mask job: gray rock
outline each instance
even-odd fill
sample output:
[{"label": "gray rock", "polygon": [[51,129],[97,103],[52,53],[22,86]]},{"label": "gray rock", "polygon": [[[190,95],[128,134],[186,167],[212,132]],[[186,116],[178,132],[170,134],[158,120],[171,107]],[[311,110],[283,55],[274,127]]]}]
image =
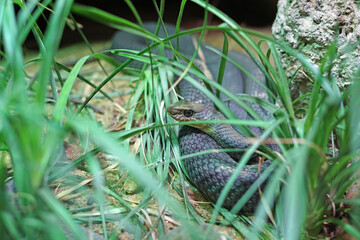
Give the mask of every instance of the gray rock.
[{"label": "gray rock", "polygon": [[[336,79],[339,86],[343,87],[351,83],[353,79],[360,61],[360,46],[358,42],[360,38],[360,15],[359,6],[356,5],[353,0],[316,0],[312,1],[306,0],[279,0],[278,5],[278,13],[272,28],[273,35],[276,39],[281,41],[304,54],[314,63],[320,66],[321,60],[324,56],[328,47],[335,41],[337,41],[337,52],[338,56],[334,63],[331,75]],[[309,85],[311,85],[304,72],[307,73],[306,69],[303,69],[297,73],[296,77],[290,86],[292,95],[295,98],[310,91]],[[290,78],[301,65],[298,60],[281,50],[279,50],[283,67]]]}]

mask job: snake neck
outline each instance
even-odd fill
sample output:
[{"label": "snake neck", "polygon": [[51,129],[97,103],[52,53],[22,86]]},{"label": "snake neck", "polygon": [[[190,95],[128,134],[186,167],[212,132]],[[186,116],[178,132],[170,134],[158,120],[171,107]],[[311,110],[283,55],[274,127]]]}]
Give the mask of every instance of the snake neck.
[{"label": "snake neck", "polygon": [[[246,137],[245,137],[238,132],[232,125],[220,123],[216,123],[214,124],[210,124],[204,132],[205,132],[216,140],[223,148],[230,149],[240,149],[243,151],[231,152],[227,153],[233,158],[236,160],[239,160],[243,154],[244,150],[245,150],[250,147],[250,145],[247,141]],[[226,119],[224,115],[221,113],[216,111],[214,114],[213,118],[218,120],[222,119]]]},{"label": "snake neck", "polygon": [[[240,159],[244,152],[249,146],[245,137],[238,132],[232,125],[221,123],[217,123],[191,124],[189,125],[202,131],[212,137],[222,148],[227,149],[239,149],[239,151],[231,152],[227,153],[236,161]],[[183,122],[189,121],[210,120],[226,120],[225,116],[220,112],[216,110],[213,106],[206,105],[204,104],[186,101],[180,101],[168,107],[167,111],[175,120]]]}]

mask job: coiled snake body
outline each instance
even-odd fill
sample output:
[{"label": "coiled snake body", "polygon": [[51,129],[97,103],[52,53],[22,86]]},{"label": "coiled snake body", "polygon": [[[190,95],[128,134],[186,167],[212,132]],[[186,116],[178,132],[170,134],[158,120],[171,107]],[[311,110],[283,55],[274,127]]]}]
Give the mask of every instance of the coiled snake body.
[{"label": "coiled snake body", "polygon": [[[240,153],[229,154],[224,152],[214,152],[184,159],[184,166],[191,181],[209,201],[216,202],[224,186],[238,164],[234,159],[239,160]],[[180,131],[179,138],[181,154],[186,155],[214,149],[231,148],[247,148],[248,144],[243,139],[245,138],[230,125],[218,124],[219,130],[212,126],[202,130],[185,125]],[[220,119],[225,117],[216,111],[213,103],[196,88],[183,79],[177,86],[177,91],[186,101],[178,103],[168,108],[168,112],[177,120],[181,120],[178,111],[176,116],[175,112],[180,110],[180,115],[195,115],[194,108],[198,110],[196,119]],[[247,75],[229,61],[227,61],[222,85],[234,94],[245,93],[267,100],[268,96],[266,91]],[[231,209],[240,198],[254,182],[258,177],[258,164],[244,166],[222,206]],[[114,36],[112,49],[124,48],[142,51],[147,45],[143,38],[124,32],[119,32]],[[204,57],[195,59],[195,64],[201,69],[205,69],[199,62],[206,60],[206,67],[210,72],[212,76],[217,76],[221,58],[219,55],[208,49],[202,43],[201,48]],[[265,77],[255,64],[248,56],[230,51],[227,56],[243,67],[261,82],[265,83]],[[181,36],[179,40],[179,47],[176,40],[171,41],[174,48],[178,47],[179,51],[190,59],[195,50],[192,36]],[[226,101],[227,106],[240,119],[251,119],[243,108],[232,101]],[[256,206],[260,195],[256,192],[242,208],[241,212],[252,212]],[[252,103],[251,108],[264,119],[269,119],[273,116],[257,105]],[[156,24],[150,22],[143,25],[149,32],[155,32]],[[166,29],[169,36],[175,34],[175,26],[166,23]],[[254,127],[248,127],[258,137],[261,133],[261,129]],[[165,57],[173,58],[173,53],[169,50],[165,50]],[[143,63],[134,61],[130,66],[135,67],[141,67]],[[165,37],[164,31],[160,29],[158,36]],[[221,94],[220,98],[225,102],[226,97]],[[116,55],[119,61],[127,60]],[[269,164],[266,160],[262,168]]]}]

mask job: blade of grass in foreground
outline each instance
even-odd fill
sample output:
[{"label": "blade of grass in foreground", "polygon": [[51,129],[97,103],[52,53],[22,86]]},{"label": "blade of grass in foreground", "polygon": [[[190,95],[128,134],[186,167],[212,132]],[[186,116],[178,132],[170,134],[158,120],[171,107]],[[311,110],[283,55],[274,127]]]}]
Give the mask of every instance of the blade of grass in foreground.
[{"label": "blade of grass in foreground", "polygon": [[[41,66],[42,71],[40,71],[36,79],[39,85],[38,85],[36,93],[36,101],[39,106],[43,108],[42,103],[43,105],[45,99],[48,81],[50,75],[50,71],[53,63],[53,57],[58,49],[64,26],[65,26],[65,20],[69,13],[73,2],[72,0],[58,0],[55,4],[54,9],[56,9],[51,16],[48,25],[45,35],[44,46],[46,50],[42,52],[43,60]],[[42,48],[39,49],[42,50]]]}]

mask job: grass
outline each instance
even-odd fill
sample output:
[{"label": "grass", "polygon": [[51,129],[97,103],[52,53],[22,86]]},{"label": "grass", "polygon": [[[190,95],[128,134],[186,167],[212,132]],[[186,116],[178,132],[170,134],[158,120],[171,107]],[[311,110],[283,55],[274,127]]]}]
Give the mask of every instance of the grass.
[{"label": "grass", "polygon": [[[1,46],[0,85],[0,235],[7,239],[65,239],[70,233],[80,239],[86,238],[79,225],[100,224],[105,238],[116,239],[121,230],[137,239],[144,238],[166,238],[166,226],[171,222],[180,223],[193,239],[208,238],[212,228],[204,229],[203,224],[233,227],[236,237],[245,236],[251,239],[296,239],[320,237],[324,226],[333,224],[356,238],[360,238],[359,198],[345,198],[345,193],[358,178],[360,141],[359,128],[360,83],[354,77],[354,83],[348,89],[340,89],[330,74],[333,61],[337,58],[333,44],[319,67],[310,63],[305,56],[267,36],[242,28],[225,14],[201,0],[191,1],[204,8],[204,20],[210,12],[223,21],[220,25],[199,27],[162,39],[142,28],[141,18],[130,1],[126,1],[138,21],[138,25],[95,8],[75,4],[71,1],[32,1],[25,4],[19,1],[0,1],[0,42]],[[159,46],[172,49],[179,58],[186,58],[172,48],[168,41],[181,35],[199,32],[201,36],[207,28],[221,30],[226,37],[222,54],[225,60],[227,51],[227,39],[231,39],[244,49],[257,63],[267,78],[267,85],[272,101],[268,103],[259,103],[272,110],[276,118],[270,124],[254,115],[255,119],[251,124],[268,128],[260,138],[271,136],[278,140],[282,153],[278,156],[264,148],[263,152],[274,161],[275,172],[269,176],[269,183],[262,196],[268,207],[259,206],[253,217],[237,216],[219,207],[231,184],[225,188],[210,217],[201,217],[188,193],[180,161],[185,157],[180,155],[176,135],[179,128],[163,110],[177,99],[173,91],[168,92],[176,75],[183,75],[175,66],[191,73],[205,82],[207,87],[203,87],[187,75],[183,77],[209,96],[213,101],[234,124],[246,129],[249,122],[235,119],[233,115],[211,90],[210,85],[246,107],[252,113],[252,108],[243,101],[259,101],[247,96],[237,96],[230,93],[219,84],[210,81],[192,65],[193,58],[188,60],[188,66],[179,63],[169,64],[171,60],[160,56],[148,55],[148,49],[138,52],[119,50],[117,54],[129,57],[127,61],[115,67],[87,97],[81,106],[76,107],[68,101],[75,92],[74,86],[80,81],[90,84],[89,78],[78,75],[88,59],[106,59],[105,51],[82,57],[70,70],[55,60],[62,32],[70,12],[90,18],[101,23],[145,37],[149,40],[149,49]],[[131,96],[124,106],[127,111],[125,128],[121,131],[111,132],[97,122],[93,112],[85,106],[96,96],[107,96],[110,101],[115,101],[103,87],[114,83],[114,76],[126,68],[133,59],[150,64],[147,68],[133,72],[133,77],[128,83],[131,88]],[[314,83],[312,91],[307,97],[291,100],[287,79],[281,66],[277,48],[287,51],[301,62]],[[69,211],[54,192],[54,185],[60,183],[67,187],[75,187],[77,195],[87,196],[90,192],[94,202],[91,207],[81,207]],[[102,167],[109,155],[118,166],[110,170],[121,176],[127,176],[119,182],[121,186],[128,183],[130,178],[136,182],[136,190],[141,196],[135,204],[128,200],[122,189],[107,179],[107,170]],[[38,42],[39,49],[38,56],[25,63],[22,45],[29,34],[33,34]],[[79,147],[80,156],[71,162],[63,158],[63,143],[71,138]],[[236,171],[241,169],[260,143],[259,138],[254,146],[247,150],[240,162]],[[36,23],[48,10],[50,14],[46,31],[42,32]],[[18,193],[9,197],[4,183],[14,181]],[[296,102],[305,102],[309,103],[301,117],[297,116]],[[38,71],[30,77],[26,70],[30,63],[38,63]],[[130,139],[137,134],[140,144],[136,155],[130,150],[135,148]],[[159,23],[161,28],[165,1],[161,1],[158,7]],[[255,184],[240,200],[237,207],[241,206],[252,191],[257,191]],[[184,0],[179,10],[178,27],[186,5]],[[261,51],[260,44],[268,44],[269,50],[265,53]],[[258,43],[251,40],[254,35],[264,39]],[[15,16],[14,5],[21,9]],[[225,68],[220,66],[219,80]],[[49,111],[49,100],[53,105]],[[51,92],[53,100],[47,97]],[[145,115],[139,118],[139,112]],[[85,175],[74,174],[80,172]]]}]

